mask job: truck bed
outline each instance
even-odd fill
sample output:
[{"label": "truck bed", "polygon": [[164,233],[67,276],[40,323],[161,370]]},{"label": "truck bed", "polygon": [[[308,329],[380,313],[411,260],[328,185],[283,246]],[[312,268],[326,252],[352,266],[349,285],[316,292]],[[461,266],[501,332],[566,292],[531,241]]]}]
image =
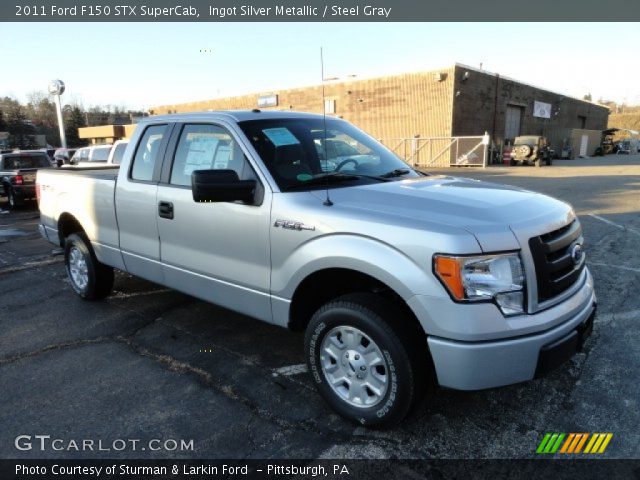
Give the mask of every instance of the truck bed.
[{"label": "truck bed", "polygon": [[36,183],[40,186],[40,198],[39,205],[42,222],[49,238],[58,236],[59,222],[61,214],[71,215],[85,228],[85,232],[97,251],[105,247],[115,249],[119,248],[119,239],[115,207],[115,189],[118,171],[117,167],[105,169],[85,168],[46,169],[38,171]]},{"label": "truck bed", "polygon": [[109,180],[116,180],[118,174],[119,168],[118,166],[113,166],[111,167],[102,167],[98,168],[92,167],[71,167],[54,169],[48,169],[47,174],[51,173],[53,174],[60,175],[60,174]]}]

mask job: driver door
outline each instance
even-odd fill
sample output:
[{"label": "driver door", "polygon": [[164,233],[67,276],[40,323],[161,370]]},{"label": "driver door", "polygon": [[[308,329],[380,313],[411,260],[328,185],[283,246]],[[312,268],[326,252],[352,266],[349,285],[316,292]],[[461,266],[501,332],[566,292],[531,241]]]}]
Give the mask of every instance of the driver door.
[{"label": "driver door", "polygon": [[[171,149],[164,161],[168,166],[158,187],[158,226],[160,241],[160,253],[166,285],[194,296],[271,323],[270,280],[270,245],[269,240],[271,195],[268,189],[263,188],[241,145],[230,131],[222,125],[210,123],[177,124]],[[211,169],[235,170],[240,179],[256,179],[258,185],[255,204],[231,202],[197,203],[193,200],[191,186],[191,171]]]}]

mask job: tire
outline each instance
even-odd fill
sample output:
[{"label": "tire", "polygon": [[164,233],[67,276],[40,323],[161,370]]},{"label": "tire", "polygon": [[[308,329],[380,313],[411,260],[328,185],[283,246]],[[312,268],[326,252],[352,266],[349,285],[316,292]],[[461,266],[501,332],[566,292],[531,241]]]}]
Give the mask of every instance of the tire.
[{"label": "tire", "polygon": [[514,158],[511,158],[509,163],[511,167],[512,166],[518,165],[517,164],[516,160],[512,159]]},{"label": "tire", "polygon": [[[305,353],[312,380],[321,395],[334,410],[347,419],[366,426],[387,426],[397,424],[407,415],[415,401],[423,396],[427,381],[428,354],[425,335],[396,305],[377,295],[364,293],[343,296],[325,304],[312,317],[305,334]],[[335,387],[329,384],[333,378]]]},{"label": "tire", "polygon": [[553,162],[553,161],[551,157],[549,157],[546,161],[546,165],[549,166],[551,166]]},{"label": "tire", "polygon": [[88,239],[83,234],[71,234],[66,240],[64,249],[66,270],[71,284],[73,288],[80,297],[86,300],[96,300],[104,298],[109,295],[112,289],[114,281],[114,273],[113,268],[103,264],[98,261]]},{"label": "tire", "polygon": [[7,192],[7,196],[8,206],[10,210],[13,210],[18,208],[23,204],[22,199],[17,196],[14,191],[10,186],[4,187]]}]

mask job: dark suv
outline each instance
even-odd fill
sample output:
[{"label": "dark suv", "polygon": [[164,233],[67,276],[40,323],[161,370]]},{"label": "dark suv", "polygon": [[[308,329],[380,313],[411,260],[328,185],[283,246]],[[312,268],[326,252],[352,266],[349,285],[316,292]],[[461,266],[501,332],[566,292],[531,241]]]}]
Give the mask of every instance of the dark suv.
[{"label": "dark suv", "polygon": [[35,185],[36,173],[38,169],[51,168],[51,163],[49,157],[45,151],[22,151],[20,152],[4,153],[0,155],[0,193],[8,198],[8,203],[10,208],[14,208],[20,205],[26,198],[36,198],[36,187]]},{"label": "dark suv", "polygon": [[546,138],[542,136],[527,135],[516,137],[511,152],[511,165],[524,165],[522,164],[541,166],[543,161],[548,165],[552,165],[552,155]]}]

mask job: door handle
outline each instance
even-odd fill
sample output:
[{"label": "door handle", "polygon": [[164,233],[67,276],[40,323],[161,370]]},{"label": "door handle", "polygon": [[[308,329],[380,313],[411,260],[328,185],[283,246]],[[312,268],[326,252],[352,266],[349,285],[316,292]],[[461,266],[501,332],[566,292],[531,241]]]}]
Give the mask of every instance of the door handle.
[{"label": "door handle", "polygon": [[172,219],[174,218],[174,214],[173,203],[169,202],[161,201],[158,205],[158,213],[160,217],[168,219]]}]

